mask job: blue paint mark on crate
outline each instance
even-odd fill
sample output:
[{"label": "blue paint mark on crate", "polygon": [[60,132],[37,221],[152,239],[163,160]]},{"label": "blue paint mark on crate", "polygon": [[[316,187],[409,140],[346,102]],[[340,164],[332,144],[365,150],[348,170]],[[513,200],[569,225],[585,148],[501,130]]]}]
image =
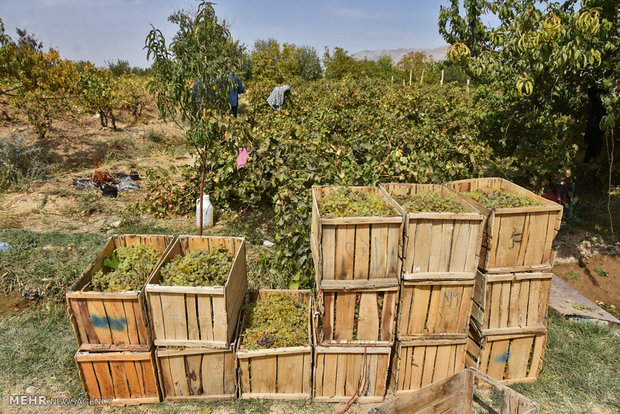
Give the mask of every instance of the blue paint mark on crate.
[{"label": "blue paint mark on crate", "polygon": [[500,362],[504,363],[508,361],[510,358],[510,354],[511,353],[507,352],[496,357],[495,360],[496,362]]},{"label": "blue paint mark on crate", "polygon": [[98,328],[102,328],[109,329],[116,331],[125,331],[127,323],[127,319],[124,317],[118,319],[112,318],[105,316],[91,315],[92,322],[94,327]]}]

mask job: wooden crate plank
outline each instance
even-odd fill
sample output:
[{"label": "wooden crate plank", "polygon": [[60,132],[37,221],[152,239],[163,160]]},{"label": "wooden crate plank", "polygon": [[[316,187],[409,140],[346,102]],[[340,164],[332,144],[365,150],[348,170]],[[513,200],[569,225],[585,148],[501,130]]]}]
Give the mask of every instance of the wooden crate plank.
[{"label": "wooden crate plank", "polygon": [[415,288],[413,285],[403,282],[400,289],[401,290],[398,323],[398,328],[399,338],[403,333],[406,334],[409,332],[409,325],[412,321],[411,312]]},{"label": "wooden crate plank", "polygon": [[458,221],[454,221],[454,229],[450,249],[451,253],[449,266],[447,270],[450,272],[465,272],[470,270],[465,267],[467,261],[468,251],[473,248],[468,245],[471,230],[473,226],[470,221],[464,222]]},{"label": "wooden crate plank", "polygon": [[508,326],[508,322],[510,306],[510,298],[512,282],[508,281],[506,282],[501,282],[502,289],[500,306],[499,311],[500,309],[500,317],[499,326],[504,327]]},{"label": "wooden crate plank", "polygon": [[167,293],[161,294],[160,298],[162,305],[162,310],[165,333],[166,333],[166,339],[187,340],[187,332],[185,312],[185,295],[182,293]]},{"label": "wooden crate plank", "polygon": [[240,390],[240,394],[248,393],[252,392],[250,385],[250,368],[249,363],[250,359],[248,358],[238,359],[239,363],[239,380],[241,389]]},{"label": "wooden crate plank", "polygon": [[303,378],[302,375],[304,354],[293,354],[291,355],[277,355],[272,358],[277,358],[277,392],[275,387],[271,392],[286,393],[302,393]]},{"label": "wooden crate plank", "polygon": [[227,315],[225,296],[213,296],[212,299],[213,325],[213,332],[214,340],[217,341],[228,342]]},{"label": "wooden crate plank", "polygon": [[421,387],[424,387],[432,383],[433,375],[435,367],[437,351],[438,346],[430,345],[425,348],[426,350],[423,371],[422,378]]},{"label": "wooden crate plank", "polygon": [[200,340],[197,312],[196,299],[197,295],[191,294],[186,294],[186,309],[187,321],[188,335],[188,339],[193,340]]},{"label": "wooden crate plank", "polygon": [[441,246],[439,258],[439,266],[440,272],[445,272],[449,271],[452,251],[452,244],[451,242],[454,237],[454,226],[455,220],[441,220],[441,233],[440,246]]},{"label": "wooden crate plank", "polygon": [[354,273],[353,279],[363,280],[367,280],[369,276],[370,248],[370,224],[358,224],[355,229],[355,250]]},{"label": "wooden crate plank", "polygon": [[474,305],[472,299],[473,288],[470,284],[470,286],[464,286],[463,291],[461,298],[459,310],[459,315],[458,320],[456,326],[456,332],[462,333],[466,333],[467,331],[470,318],[471,310]]},{"label": "wooden crate plank", "polygon": [[[159,361],[159,368],[161,375],[162,382],[162,386],[164,393],[164,397],[176,396],[169,362],[170,357],[158,357]],[[144,374],[144,370],[141,370],[143,374]]]},{"label": "wooden crate plank", "polygon": [[78,337],[78,346],[82,343],[90,343],[89,337],[86,331],[86,326],[89,324],[92,330],[92,324],[89,317],[84,318],[78,304],[79,301],[84,302],[84,300],[78,299],[67,299],[68,307],[73,314],[76,320],[75,326],[78,328],[76,334]]},{"label": "wooden crate plank", "polygon": [[421,387],[423,374],[425,365],[425,361],[426,347],[422,346],[411,346],[413,355],[411,364],[412,364],[411,370],[409,375],[410,379],[409,387],[405,389],[417,389]]},{"label": "wooden crate plank", "polygon": [[419,220],[417,226],[414,244],[415,256],[415,260],[413,266],[413,273],[420,272],[429,272],[429,261],[431,253],[432,233],[432,220]]},{"label": "wooden crate plank", "polygon": [[380,319],[376,293],[372,292],[365,292],[360,294],[359,314],[357,334],[357,340],[371,340],[375,341],[379,339],[379,327]]},{"label": "wooden crate plank", "polygon": [[344,386],[344,395],[351,396],[355,393],[357,389],[363,390],[364,385],[362,382],[361,374],[365,362],[365,358],[363,354],[347,354],[346,357],[347,361],[346,366]]},{"label": "wooden crate plank", "polygon": [[345,340],[350,342],[353,338],[353,329],[354,325],[356,293],[354,292],[338,292],[335,301],[336,323],[335,321],[334,339],[338,341]]},{"label": "wooden crate plank", "polygon": [[92,363],[93,369],[95,373],[97,381],[99,385],[100,394],[101,398],[115,398],[113,383],[113,380],[110,371],[110,367],[107,361],[93,361]]},{"label": "wooden crate plank", "polygon": [[335,262],[334,279],[341,280],[346,280],[353,279],[355,251],[355,225],[343,225],[336,227],[335,246]]},{"label": "wooden crate plank", "polygon": [[500,309],[502,305],[501,301],[502,295],[502,286],[501,282],[494,282],[489,284],[491,291],[490,298],[489,296],[490,301],[489,328],[492,329],[501,327],[500,318]]},{"label": "wooden crate plank", "polygon": [[464,288],[463,286],[456,285],[454,286],[442,286],[439,312],[439,319],[436,323],[434,333],[454,333],[459,331],[459,318],[462,305]]},{"label": "wooden crate plank", "polygon": [[397,371],[396,386],[398,390],[407,389],[406,387],[408,387],[407,380],[409,377],[409,373],[411,360],[408,354],[410,351],[410,347],[404,347],[399,344],[397,350]]},{"label": "wooden crate plank", "polygon": [[426,325],[423,332],[435,333],[436,324],[439,319],[439,306],[441,305],[443,288],[441,285],[433,285],[432,288],[429,308],[428,309],[428,315]]},{"label": "wooden crate plank", "polygon": [[547,337],[546,333],[541,335],[536,335],[534,339],[534,343],[533,348],[530,366],[529,365],[527,376],[529,378],[537,378],[539,370],[542,366],[542,359],[544,355],[544,351],[546,344]]},{"label": "wooden crate plank", "polygon": [[528,364],[530,353],[534,339],[531,335],[530,337],[516,338],[511,341],[509,353],[510,356],[507,362],[507,370],[506,379],[510,379],[525,378],[527,374]]},{"label": "wooden crate plank", "polygon": [[139,398],[146,397],[143,393],[143,389],[142,384],[138,376],[136,368],[134,361],[123,361],[123,370],[124,370],[129,388],[129,392],[132,398]]},{"label": "wooden crate plank", "polygon": [[515,280],[511,284],[511,289],[508,307],[508,318],[506,326],[510,327],[514,327],[521,326],[522,320],[522,314],[521,309],[519,306],[519,302],[521,294],[522,281]]},{"label": "wooden crate plank", "polygon": [[530,282],[530,293],[528,302],[527,313],[527,326],[539,325],[540,316],[539,313],[541,282],[539,279],[532,279]]},{"label": "wooden crate plank", "polygon": [[442,238],[442,226],[441,221],[433,220],[431,222],[430,256],[429,258],[428,269],[429,272],[442,272],[441,264]]},{"label": "wooden crate plank", "polygon": [[148,296],[149,306],[152,316],[153,340],[162,339],[166,337],[165,332],[165,326],[163,322],[163,316],[161,302],[161,295],[158,293],[153,293],[149,292]]},{"label": "wooden crate plank", "polygon": [[432,382],[436,382],[448,376],[450,371],[450,355],[453,350],[453,345],[442,345],[437,347],[436,361],[432,379]]},{"label": "wooden crate plank", "polygon": [[402,236],[400,224],[397,226],[392,224],[387,226],[387,234],[386,257],[387,265],[385,273],[385,277],[400,277],[401,269],[402,265],[400,256],[401,256],[400,248]]},{"label": "wooden crate plank", "polygon": [[323,267],[323,271],[322,278],[330,280],[335,279],[335,275],[336,231],[336,226],[331,226],[323,225],[322,230],[321,252]]},{"label": "wooden crate plank", "polygon": [[202,373],[203,391],[205,395],[218,395],[225,394],[223,387],[224,365],[224,358],[225,356],[223,352],[219,352],[215,353],[205,353],[203,357],[202,366]]},{"label": "wooden crate plank", "polygon": [[311,384],[312,378],[312,353],[304,353],[303,356],[303,366],[302,379],[303,377],[302,386],[302,392],[307,395],[312,395],[312,388]]},{"label": "wooden crate plank", "polygon": [[236,395],[236,380],[237,380],[235,355],[232,351],[230,352],[224,352],[223,356],[224,358],[224,367],[223,394],[232,394]]},{"label": "wooden crate plank", "polygon": [[[335,390],[333,395],[338,396],[346,396],[345,387],[345,383],[347,371],[348,354],[335,354],[334,357],[336,358],[332,358],[332,363],[335,362],[336,364]],[[326,358],[326,363],[328,363],[327,360]],[[324,377],[327,373],[326,371]]]},{"label": "wooden crate plank", "polygon": [[547,226],[549,219],[549,214],[546,212],[538,213],[530,213],[530,226],[529,241],[526,252],[525,251],[524,265],[534,265],[541,264],[544,254],[544,246],[547,230]]},{"label": "wooden crate plank", "polygon": [[188,380],[185,364],[184,355],[180,355],[178,356],[170,356],[169,359],[170,368],[173,385],[174,393],[177,396],[188,396],[190,395],[189,391]]},{"label": "wooden crate plank", "polygon": [[213,341],[214,339],[213,322],[212,297],[207,295],[197,295],[198,311],[198,319],[200,331],[200,339],[203,341]]},{"label": "wooden crate plank", "polygon": [[275,392],[277,371],[276,368],[276,359],[271,356],[264,357],[256,357],[251,360],[251,383],[252,392],[261,393],[266,393]]},{"label": "wooden crate plank", "polygon": [[101,394],[99,390],[99,387],[96,374],[93,367],[93,363],[89,362],[81,362],[83,363],[78,363],[79,367],[82,372],[82,376],[84,381],[84,385],[87,392],[89,398],[101,398]]},{"label": "wooden crate plank", "polygon": [[119,300],[111,300],[107,301],[103,301],[108,319],[113,344],[130,344],[128,329],[128,321],[123,304],[123,301]]},{"label": "wooden crate plank", "polygon": [[157,379],[154,362],[152,359],[136,362],[138,364],[142,367],[142,373],[144,384],[145,391],[145,395],[158,397],[158,392]]},{"label": "wooden crate plank", "polygon": [[112,375],[112,379],[114,390],[115,398],[126,399],[131,397],[127,383],[126,375],[123,364],[123,361],[117,361],[113,360],[109,362],[110,368]]},{"label": "wooden crate plank", "polygon": [[374,389],[374,393],[371,392],[372,395],[382,397],[385,395],[386,391],[388,370],[389,365],[390,361],[390,354],[376,354],[377,361],[377,365],[376,374],[371,378],[376,378],[376,383]]},{"label": "wooden crate plank", "polygon": [[329,341],[333,339],[333,329],[334,307],[334,300],[335,292],[323,292],[324,312],[322,332],[323,330],[323,340]]},{"label": "wooden crate plank", "polygon": [[405,222],[406,230],[406,234],[404,242],[403,251],[403,273],[414,273],[414,267],[416,252],[414,248],[409,248],[409,243],[411,246],[415,246],[415,241],[417,237],[416,233],[417,229],[417,220],[412,220],[408,218]]},{"label": "wooden crate plank", "polygon": [[508,353],[510,340],[494,340],[489,343],[490,347],[489,361],[486,373],[491,377],[500,381],[504,379],[504,373],[507,361],[511,357]]},{"label": "wooden crate plank", "polygon": [[[205,355],[198,354],[194,355],[184,355],[188,384],[189,395],[201,395],[203,390],[202,383],[202,362]],[[214,372],[213,375],[216,376],[218,372]]]},{"label": "wooden crate plank", "polygon": [[520,281],[520,290],[518,299],[519,315],[519,326],[527,326],[528,322],[528,311],[529,297],[531,290],[531,280],[524,279]]},{"label": "wooden crate plank", "polygon": [[384,295],[383,307],[381,314],[381,341],[393,341],[394,337],[394,324],[397,301],[398,301],[398,291],[386,291]]},{"label": "wooden crate plank", "polygon": [[369,266],[369,278],[384,278],[388,276],[386,272],[387,270],[387,249],[388,245],[387,241],[388,229],[388,224],[373,224],[371,227],[371,258]]},{"label": "wooden crate plank", "polygon": [[413,285],[413,304],[410,312],[408,316],[410,320],[408,324],[409,328],[407,332],[408,334],[424,333],[425,324],[428,313],[428,308],[431,297],[432,285]]},{"label": "wooden crate plank", "polygon": [[[323,354],[315,354],[315,364],[313,384],[314,384],[314,395],[319,396],[327,395],[327,392],[331,392],[333,389],[327,390],[324,389],[324,385],[325,355]],[[333,374],[331,377],[333,382]]]},{"label": "wooden crate plank", "polygon": [[100,344],[112,344],[112,335],[110,331],[110,324],[106,313],[104,304],[102,300],[90,300],[86,301],[94,330],[98,339]]}]

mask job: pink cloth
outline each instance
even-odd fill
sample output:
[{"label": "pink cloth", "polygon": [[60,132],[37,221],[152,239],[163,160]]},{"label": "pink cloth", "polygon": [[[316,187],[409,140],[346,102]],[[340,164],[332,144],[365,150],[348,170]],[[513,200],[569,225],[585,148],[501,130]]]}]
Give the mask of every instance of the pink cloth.
[{"label": "pink cloth", "polygon": [[247,163],[248,157],[253,152],[245,148],[239,148],[238,150],[238,154],[239,154],[236,160],[237,166],[237,170],[240,170],[245,168]]}]

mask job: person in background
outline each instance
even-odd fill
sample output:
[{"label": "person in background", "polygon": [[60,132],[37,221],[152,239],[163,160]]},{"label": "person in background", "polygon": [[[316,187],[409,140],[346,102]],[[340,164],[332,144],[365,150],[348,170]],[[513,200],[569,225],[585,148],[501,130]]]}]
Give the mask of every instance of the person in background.
[{"label": "person in background", "polygon": [[231,62],[229,61],[226,66],[226,71],[228,78],[232,84],[232,85],[228,101],[231,107],[231,111],[236,119],[238,115],[238,95],[245,92],[240,76],[231,72]]}]

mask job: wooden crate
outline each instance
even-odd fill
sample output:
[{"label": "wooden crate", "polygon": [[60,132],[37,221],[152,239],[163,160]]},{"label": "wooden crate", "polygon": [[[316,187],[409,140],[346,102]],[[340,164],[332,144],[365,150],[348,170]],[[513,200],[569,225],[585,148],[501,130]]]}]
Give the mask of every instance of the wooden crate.
[{"label": "wooden crate", "polygon": [[543,332],[546,328],[547,309],[552,282],[553,272],[539,272],[496,274],[486,274],[478,271],[473,296],[472,318],[477,324],[483,335],[490,333],[519,333],[525,328],[530,329],[541,328]]},{"label": "wooden crate", "polygon": [[[235,332],[236,324],[247,286],[245,251],[245,242],[243,238],[206,236],[179,236],[166,254],[153,274],[145,289],[152,321],[153,341],[156,346],[176,346],[228,348]],[[161,274],[161,267],[178,255],[185,255],[197,249],[208,250],[217,246],[225,246],[235,257],[225,286],[199,287],[167,286],[159,285]]]},{"label": "wooden crate", "polygon": [[397,333],[400,340],[420,338],[458,336],[464,337],[468,331],[470,314],[472,307],[472,293],[475,279],[445,280],[441,278],[437,280],[403,281],[401,287],[401,294]]},{"label": "wooden crate", "polygon": [[465,199],[483,213],[487,219],[483,234],[480,255],[479,268],[488,273],[503,273],[507,272],[545,270],[552,266],[554,258],[552,243],[561,225],[563,206],[539,196],[509,181],[499,178],[479,178],[445,183],[445,185],[461,193],[471,191],[478,188],[497,190],[519,193],[540,201],[543,205],[528,207],[487,209],[477,202],[461,194]]},{"label": "wooden crate", "polygon": [[313,386],[314,400],[318,402],[348,402],[354,395],[358,396],[357,401],[361,403],[372,402],[380,402],[384,399],[390,358],[391,348],[387,347],[328,347],[316,346],[315,351],[315,361]]},{"label": "wooden crate", "polygon": [[430,192],[454,199],[466,210],[462,213],[407,212],[393,199],[399,211],[405,218],[404,226],[403,257],[403,280],[413,280],[430,277],[437,278],[469,277],[474,275],[478,265],[484,217],[479,211],[453,191],[443,185],[421,184],[379,184],[390,197],[400,195],[412,195]]},{"label": "wooden crate", "polygon": [[232,399],[236,398],[236,374],[235,351],[234,345],[226,349],[198,348],[175,349],[171,348],[157,348],[156,355],[163,397],[165,401],[214,401]]},{"label": "wooden crate", "polygon": [[[474,397],[474,386],[476,381],[485,383],[499,391],[501,395],[501,406],[498,411],[492,411],[501,414],[537,414],[539,410],[537,404],[513,390],[501,384],[477,370],[468,368],[439,381],[417,390],[404,392],[398,397],[385,402],[369,410],[369,414],[415,414],[446,413],[469,414],[473,413]],[[485,412],[490,407],[484,407]]]},{"label": "wooden crate", "polygon": [[530,382],[536,381],[542,365],[547,338],[547,333],[536,330],[514,334],[495,334],[483,335],[472,326],[467,343],[466,366],[474,367],[500,382],[507,385],[515,383]]},{"label": "wooden crate", "polygon": [[135,405],[145,403],[156,403],[160,401],[159,389],[157,379],[154,357],[152,351],[142,352],[125,351],[121,352],[97,352],[97,353],[78,351],[75,357],[83,387],[86,392],[86,397],[90,399],[107,399],[111,405]]},{"label": "wooden crate", "polygon": [[395,322],[397,310],[399,291],[398,284],[380,289],[324,289],[320,291],[319,300],[321,310],[318,323],[318,344],[325,346],[335,345],[342,346],[361,346],[365,345],[380,346],[388,346],[394,343],[395,335]]},{"label": "wooden crate", "polygon": [[72,286],[66,295],[67,308],[80,350],[85,351],[104,351],[127,350],[146,351],[150,350],[152,342],[145,305],[143,290],[120,292],[98,292],[92,291],[92,276],[102,268],[104,258],[118,248],[131,245],[142,244],[152,247],[163,255],[175,237],[163,235],[131,235],[114,235],[109,238],[103,249]]},{"label": "wooden crate", "polygon": [[[347,281],[355,283],[357,287],[380,287],[385,281],[389,284],[400,277],[402,262],[401,258],[403,217],[399,215],[380,217],[346,217],[338,218],[321,216],[318,205],[324,195],[341,187],[333,187],[313,186],[311,237],[311,245],[315,268],[317,287],[324,288],[328,286],[339,287],[338,282]],[[362,191],[381,194],[389,205],[393,204],[384,192],[376,187],[349,187],[355,191]]]},{"label": "wooden crate", "polygon": [[395,394],[399,396],[402,392],[421,388],[445,378],[465,368],[465,355],[467,339],[464,335],[459,339],[428,339],[397,342],[396,375],[396,387]]},{"label": "wooden crate", "polygon": [[238,377],[240,398],[285,399],[310,399],[312,395],[311,381],[312,372],[312,293],[308,290],[255,290],[248,292],[248,302],[252,302],[276,292],[285,293],[294,297],[300,302],[309,305],[307,344],[302,346],[274,348],[270,349],[250,350],[242,349],[243,343],[243,330],[240,334],[238,344],[237,356],[239,364]]}]

